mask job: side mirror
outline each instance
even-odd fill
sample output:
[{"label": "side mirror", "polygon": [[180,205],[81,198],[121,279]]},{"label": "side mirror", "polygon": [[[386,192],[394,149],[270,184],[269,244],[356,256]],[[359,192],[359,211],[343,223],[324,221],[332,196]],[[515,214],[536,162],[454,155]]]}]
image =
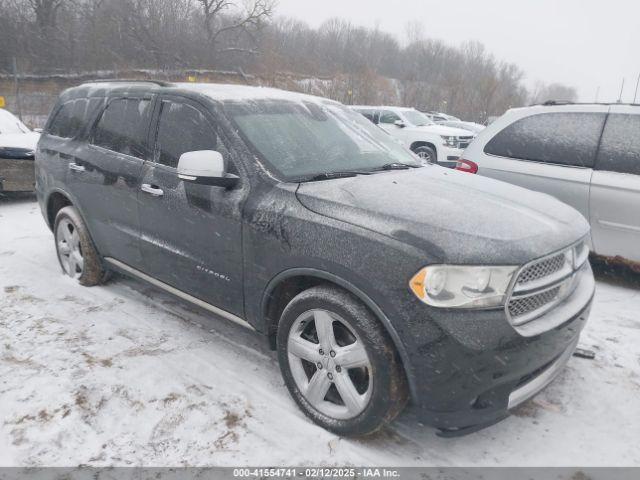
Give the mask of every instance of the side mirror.
[{"label": "side mirror", "polygon": [[396,120],[394,123],[395,126],[401,128],[405,128],[406,126],[406,124],[401,120]]},{"label": "side mirror", "polygon": [[183,180],[194,183],[219,187],[230,188],[237,184],[239,180],[238,176],[226,172],[226,163],[223,157],[219,152],[211,150],[196,151],[186,152],[181,155],[179,159],[177,169],[178,177]]}]

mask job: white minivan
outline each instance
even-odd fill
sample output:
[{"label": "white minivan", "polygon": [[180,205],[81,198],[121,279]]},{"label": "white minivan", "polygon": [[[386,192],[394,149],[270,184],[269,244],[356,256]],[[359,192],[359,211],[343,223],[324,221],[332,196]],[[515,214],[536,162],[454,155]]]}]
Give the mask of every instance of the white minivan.
[{"label": "white minivan", "polygon": [[574,207],[590,222],[592,250],[599,255],[621,258],[640,263],[640,106],[617,104],[559,104],[551,102],[543,105],[510,110],[480,133],[464,153],[456,169],[469,171],[549,194]]}]

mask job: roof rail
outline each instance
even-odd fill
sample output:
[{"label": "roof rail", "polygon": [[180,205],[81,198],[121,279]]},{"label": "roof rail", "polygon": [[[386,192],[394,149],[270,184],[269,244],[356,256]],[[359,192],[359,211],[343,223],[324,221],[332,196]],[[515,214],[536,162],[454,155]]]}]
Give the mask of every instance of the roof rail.
[{"label": "roof rail", "polygon": [[160,80],[146,79],[97,79],[84,83],[152,83],[161,86],[172,86],[173,83]]},{"label": "roof rail", "polygon": [[566,100],[548,100],[541,104],[544,106],[564,105],[567,105],[574,104],[574,102]]},{"label": "roof rail", "polygon": [[596,105],[611,106],[615,105],[634,106],[640,106],[640,104],[636,103],[612,102],[579,102],[559,100],[549,100],[542,103],[533,104],[529,106],[551,106],[574,105]]}]

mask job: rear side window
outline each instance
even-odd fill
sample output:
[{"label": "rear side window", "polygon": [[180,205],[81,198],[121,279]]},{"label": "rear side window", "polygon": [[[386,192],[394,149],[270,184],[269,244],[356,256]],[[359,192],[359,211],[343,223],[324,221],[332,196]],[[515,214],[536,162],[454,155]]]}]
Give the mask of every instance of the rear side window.
[{"label": "rear side window", "polygon": [[607,121],[604,131],[596,164],[596,169],[601,170],[640,175],[640,115],[624,114],[610,114]]},{"label": "rear side window", "polygon": [[374,110],[358,110],[359,114],[360,113],[373,123],[376,124],[378,123],[376,116],[376,111]]},{"label": "rear side window", "polygon": [[89,103],[88,99],[79,99],[65,102],[58,110],[47,129],[47,133],[56,136],[66,138],[73,138],[78,134],[86,122],[88,117]]},{"label": "rear side window", "polygon": [[488,154],[511,158],[564,165],[587,167],[593,167],[599,140],[606,115],[605,113],[559,112],[532,115],[519,120],[508,126],[492,138],[485,147],[484,152]]},{"label": "rear side window", "polygon": [[146,143],[147,132],[150,115],[150,100],[142,99],[119,98],[111,101],[104,111],[94,130],[92,141],[93,144],[110,150],[135,157],[144,158],[146,153]]},{"label": "rear side window", "polygon": [[210,123],[200,111],[186,104],[163,100],[162,104],[157,132],[156,145],[157,162],[164,165],[175,168],[181,155],[185,152],[203,150],[216,150],[217,138],[214,130]]}]

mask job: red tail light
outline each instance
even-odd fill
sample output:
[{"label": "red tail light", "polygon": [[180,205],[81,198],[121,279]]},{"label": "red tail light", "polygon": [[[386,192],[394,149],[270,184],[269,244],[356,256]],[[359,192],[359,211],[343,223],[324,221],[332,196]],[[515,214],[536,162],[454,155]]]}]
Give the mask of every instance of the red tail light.
[{"label": "red tail light", "polygon": [[458,159],[456,162],[455,170],[457,170],[473,174],[476,174],[478,170],[478,166],[475,162],[468,160],[462,159]]}]

